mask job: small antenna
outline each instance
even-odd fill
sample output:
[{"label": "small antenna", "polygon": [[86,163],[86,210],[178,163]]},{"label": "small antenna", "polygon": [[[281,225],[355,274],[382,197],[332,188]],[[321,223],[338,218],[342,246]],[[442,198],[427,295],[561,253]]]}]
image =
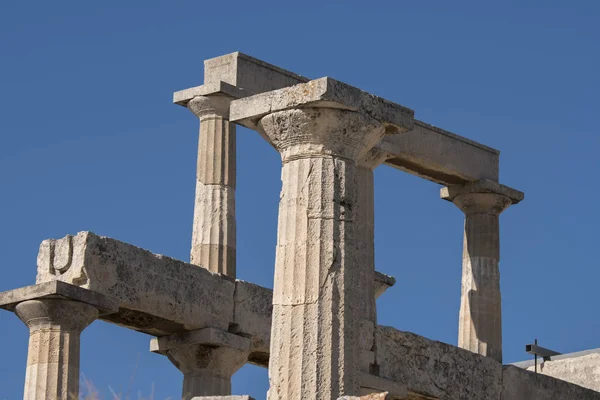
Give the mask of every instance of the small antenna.
[{"label": "small antenna", "polygon": [[542,357],[544,362],[546,361],[550,361],[552,356],[556,356],[562,354],[558,352],[538,346],[538,342],[537,337],[534,341],[534,344],[530,344],[526,345],[525,351],[530,354],[534,354],[535,369],[535,373],[537,373],[537,362],[538,356]]}]

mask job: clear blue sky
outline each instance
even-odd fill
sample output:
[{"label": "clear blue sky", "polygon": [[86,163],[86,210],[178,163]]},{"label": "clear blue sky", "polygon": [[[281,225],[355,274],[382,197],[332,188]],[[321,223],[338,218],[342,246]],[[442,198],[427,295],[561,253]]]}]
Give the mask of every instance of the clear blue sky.
[{"label": "clear blue sky", "polygon": [[[171,104],[172,91],[202,84],[203,60],[238,50],[310,77],[330,76],[414,109],[418,118],[501,150],[501,182],[526,192],[526,200],[501,216],[504,355],[506,363],[527,359],[523,346],[537,337],[543,345],[564,352],[600,347],[598,235],[599,132],[600,4],[596,1],[441,1],[194,1],[40,1],[2,2],[0,17],[0,291],[35,283],[37,247],[42,240],[88,230],[187,261],[191,237],[198,121],[190,112]],[[397,277],[397,285],[379,300],[379,322],[456,345],[460,287],[463,214],[451,204],[439,199],[439,186],[384,166],[376,171],[376,269]],[[279,155],[253,131],[238,129],[238,277],[272,288],[280,172]],[[109,386],[136,399],[139,392],[148,397],[154,384],[156,399],[180,396],[181,375],[166,358],[147,352],[150,337],[98,321],[83,333],[81,370],[108,399]],[[0,311],[0,400],[21,398],[27,347],[27,329],[13,314]],[[268,384],[266,371],[247,365],[234,378],[234,392],[264,398]]]}]

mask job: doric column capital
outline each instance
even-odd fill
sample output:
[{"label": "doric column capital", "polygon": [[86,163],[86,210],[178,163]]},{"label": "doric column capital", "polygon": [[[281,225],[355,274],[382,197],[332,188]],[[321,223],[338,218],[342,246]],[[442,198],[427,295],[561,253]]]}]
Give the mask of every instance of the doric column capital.
[{"label": "doric column capital", "polygon": [[264,132],[271,143],[281,153],[283,162],[315,155],[334,156],[352,160],[356,162],[368,151],[376,145],[385,133],[385,126],[376,120],[362,113],[334,108],[316,108],[309,107],[289,109],[268,114],[259,120],[259,128]]},{"label": "doric column capital", "polygon": [[54,327],[69,331],[81,332],[98,317],[99,313],[97,308],[88,304],[76,301],[59,299],[39,299],[35,300],[30,300],[19,303],[15,308],[15,313],[27,326],[32,331],[40,329],[51,329]]},{"label": "doric column capital", "polygon": [[231,97],[223,95],[212,95],[210,96],[196,96],[187,103],[187,108],[201,119],[206,116],[215,115],[228,119],[229,117],[229,106],[232,99]]},{"label": "doric column capital", "polygon": [[441,189],[441,198],[445,200],[451,201],[467,215],[478,214],[487,214],[498,215],[511,205],[520,202],[524,197],[524,193],[511,188],[489,180],[480,180],[482,181],[470,182],[461,186],[456,186],[446,187]]}]

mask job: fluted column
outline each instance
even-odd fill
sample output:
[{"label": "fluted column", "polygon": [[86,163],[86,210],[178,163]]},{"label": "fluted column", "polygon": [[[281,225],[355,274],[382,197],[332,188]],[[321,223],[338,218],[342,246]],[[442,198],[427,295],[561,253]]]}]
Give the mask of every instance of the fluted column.
[{"label": "fluted column", "polygon": [[44,400],[48,399],[71,400],[79,398],[80,335],[83,330],[98,317],[98,310],[93,306],[76,301],[53,299],[26,300],[15,307],[15,314],[28,326],[30,333],[24,393],[24,400]]},{"label": "fluted column", "polygon": [[232,277],[236,277],[236,232],[235,209],[236,159],[236,131],[235,124],[229,122],[229,97],[220,95],[198,96],[189,101],[187,107],[200,118],[200,129],[197,166],[197,175],[191,255],[191,263],[202,266],[213,272],[221,273]]},{"label": "fluted column", "polygon": [[259,127],[282,155],[282,185],[279,214],[273,301],[273,315],[269,371],[270,387],[268,398],[272,400],[316,399],[334,399],[343,394],[352,395],[359,393],[360,344],[360,322],[368,317],[363,303],[368,297],[368,287],[373,282],[361,282],[367,274],[365,270],[373,267],[365,264],[363,255],[369,243],[358,224],[358,160],[377,143],[384,133],[384,127],[375,120],[358,113],[336,109],[316,108],[305,108],[280,111],[267,115],[260,120]]},{"label": "fluted column", "polygon": [[442,191],[442,197],[452,202],[465,213],[462,267],[461,302],[459,317],[459,331],[458,346],[476,353],[493,358],[502,363],[502,322],[499,262],[500,258],[499,239],[499,215],[512,204],[519,202],[523,197],[522,193],[492,182],[486,181],[469,184],[465,187],[457,189],[452,193],[452,188],[446,189],[446,196]]},{"label": "fluted column", "polygon": [[248,352],[228,347],[218,347],[192,344],[178,346],[167,351],[166,354],[171,361],[184,375],[183,381],[182,400],[189,400],[198,396],[224,396],[231,395],[231,377],[247,362]]}]

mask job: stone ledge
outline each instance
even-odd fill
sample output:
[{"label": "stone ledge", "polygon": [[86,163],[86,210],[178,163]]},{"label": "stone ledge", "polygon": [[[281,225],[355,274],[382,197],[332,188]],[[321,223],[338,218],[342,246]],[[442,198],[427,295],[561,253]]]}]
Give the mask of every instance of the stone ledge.
[{"label": "stone ledge", "polygon": [[512,202],[512,204],[516,204],[524,199],[524,193],[520,191],[487,179],[485,179],[458,186],[451,186],[442,188],[440,192],[440,197],[445,200],[452,201],[458,196],[473,193],[488,193],[497,194],[508,197]]},{"label": "stone ledge", "polygon": [[13,312],[16,305],[24,301],[48,298],[54,298],[72,300],[88,304],[95,307],[99,310],[100,315],[104,315],[114,313],[119,310],[119,300],[115,298],[90,290],[59,281],[52,281],[6,291],[0,293],[0,308]]},{"label": "stone ledge", "polygon": [[228,396],[197,396],[192,398],[191,400],[254,400],[254,398],[247,395],[230,395]]},{"label": "stone ledge", "polygon": [[190,88],[174,92],[173,97],[173,103],[179,105],[186,107],[189,101],[198,96],[223,95],[230,97],[233,99],[237,99],[250,96],[252,93],[225,82],[220,81],[218,82],[210,82],[203,85]]}]

